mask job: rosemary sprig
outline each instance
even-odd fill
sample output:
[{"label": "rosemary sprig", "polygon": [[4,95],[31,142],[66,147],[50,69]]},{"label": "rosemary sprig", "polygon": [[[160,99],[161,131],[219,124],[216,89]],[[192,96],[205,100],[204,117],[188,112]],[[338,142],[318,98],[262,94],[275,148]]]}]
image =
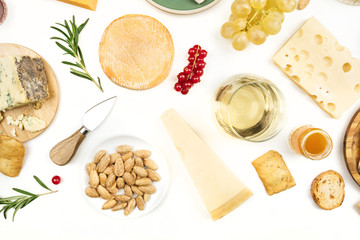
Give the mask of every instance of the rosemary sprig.
[{"label": "rosemary sprig", "polygon": [[[91,76],[87,70],[86,67],[82,52],[79,45],[79,36],[81,32],[89,21],[89,18],[83,23],[77,27],[75,20],[75,16],[73,16],[72,21],[70,19],[68,23],[68,21],[64,20],[64,24],[59,23],[55,23],[61,27],[51,26],[51,28],[61,33],[65,38],[55,37],[50,38],[56,41],[56,45],[64,51],[64,55],[70,55],[76,59],[75,63],[67,61],[62,61],[63,64],[71,66],[70,73],[78,77],[86,79],[93,82],[99,89],[103,92],[100,79],[101,78],[97,77],[97,81],[93,78]],[[64,43],[63,45],[60,41]]]},{"label": "rosemary sprig", "polygon": [[16,214],[19,209],[21,209],[39,197],[45,195],[58,192],[58,190],[54,191],[47,187],[37,176],[33,176],[36,181],[44,188],[50,191],[45,193],[39,194],[34,194],[24,190],[16,188],[11,188],[15,191],[24,195],[18,195],[10,197],[2,198],[0,198],[0,205],[4,205],[0,211],[0,213],[3,212],[3,215],[6,220],[7,218],[7,213],[12,207],[14,210],[12,220],[13,221]]}]

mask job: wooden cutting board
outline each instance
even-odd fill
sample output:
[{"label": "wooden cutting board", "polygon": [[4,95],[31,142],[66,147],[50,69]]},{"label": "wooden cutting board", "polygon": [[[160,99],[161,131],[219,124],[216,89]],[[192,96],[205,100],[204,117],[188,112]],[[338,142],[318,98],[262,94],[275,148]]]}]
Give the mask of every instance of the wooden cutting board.
[{"label": "wooden cutting board", "polygon": [[[6,123],[6,116],[12,116],[15,118],[20,114],[27,114],[38,117],[46,122],[46,127],[48,127],[51,123],[54,118],[58,108],[59,102],[59,89],[57,80],[55,75],[52,69],[48,63],[42,58],[48,80],[48,85],[49,89],[50,97],[41,103],[41,108],[37,110],[32,106],[30,105],[17,108],[6,111],[3,115],[4,119],[0,123],[0,130],[4,131],[6,135],[11,136],[10,131],[15,127],[17,137],[15,137],[18,141],[25,142],[34,138],[42,133],[46,128],[44,130],[33,133],[25,131],[26,130],[21,131],[18,127],[11,126]],[[42,57],[30,49],[19,45],[8,43],[0,43],[0,57],[11,55],[26,55],[32,57]]]},{"label": "wooden cutting board", "polygon": [[344,139],[344,148],[343,148],[345,160],[348,170],[350,173],[352,177],[359,186],[360,186],[360,175],[358,171],[358,166],[360,159],[360,108],[355,114],[351,120],[346,131]]}]

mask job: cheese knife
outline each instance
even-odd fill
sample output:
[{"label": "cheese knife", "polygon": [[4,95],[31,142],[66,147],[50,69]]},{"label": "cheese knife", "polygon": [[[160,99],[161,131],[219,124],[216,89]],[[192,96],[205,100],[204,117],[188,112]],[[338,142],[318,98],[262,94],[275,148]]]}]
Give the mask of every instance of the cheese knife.
[{"label": "cheese knife", "polygon": [[64,140],[55,145],[51,150],[49,155],[52,161],[56,164],[61,166],[67,164],[72,158],[83,140],[88,133],[94,131],[105,119],[111,111],[118,97],[114,96],[97,104],[88,110],[83,117],[83,126],[72,135]]}]

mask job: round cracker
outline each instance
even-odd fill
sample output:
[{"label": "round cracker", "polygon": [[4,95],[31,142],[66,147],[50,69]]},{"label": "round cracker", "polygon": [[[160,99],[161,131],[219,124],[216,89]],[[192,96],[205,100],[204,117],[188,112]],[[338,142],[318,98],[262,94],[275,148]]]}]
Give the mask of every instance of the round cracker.
[{"label": "round cracker", "polygon": [[174,56],[174,46],[172,38],[167,28],[157,20],[151,17],[143,15],[132,14],[126,15],[115,20],[107,27],[103,34],[99,48],[99,59],[103,70],[107,77],[116,84],[129,89],[140,90],[148,89],[158,85],[166,79],[170,72]]}]

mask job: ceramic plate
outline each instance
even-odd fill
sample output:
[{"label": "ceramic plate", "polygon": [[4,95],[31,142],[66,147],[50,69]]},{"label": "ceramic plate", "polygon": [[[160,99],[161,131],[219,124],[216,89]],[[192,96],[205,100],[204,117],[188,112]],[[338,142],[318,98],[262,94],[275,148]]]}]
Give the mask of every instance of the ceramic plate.
[{"label": "ceramic plate", "polygon": [[147,0],[149,3],[162,10],[168,12],[178,14],[191,14],[203,11],[213,6],[217,3],[221,1],[222,0],[205,0],[203,3],[199,4],[197,3],[193,0]]},{"label": "ceramic plate", "polygon": [[[140,217],[145,215],[153,210],[161,201],[164,197],[166,193],[168,187],[169,179],[169,173],[167,164],[166,160],[160,151],[156,148],[143,140],[136,137],[130,136],[116,136],[118,137],[113,137],[101,143],[91,151],[86,160],[84,164],[83,175],[83,189],[89,186],[88,183],[89,178],[86,169],[86,165],[90,162],[92,162],[94,157],[97,152],[101,150],[105,150],[109,154],[116,153],[116,147],[119,145],[128,145],[133,146],[133,151],[143,149],[150,150],[152,154],[151,154],[150,158],[156,162],[158,166],[157,174],[158,173],[162,179],[158,182],[154,182],[153,184],[157,189],[156,193],[152,194],[145,206],[145,210],[141,211],[136,208],[127,216],[124,215],[123,210],[115,211],[110,210],[112,209],[105,210],[101,210],[102,207],[106,200],[99,198],[91,198],[86,195],[84,190],[84,196],[93,207],[102,213],[112,217],[115,217],[121,219],[128,219]],[[124,194],[123,188],[116,194]]]}]

